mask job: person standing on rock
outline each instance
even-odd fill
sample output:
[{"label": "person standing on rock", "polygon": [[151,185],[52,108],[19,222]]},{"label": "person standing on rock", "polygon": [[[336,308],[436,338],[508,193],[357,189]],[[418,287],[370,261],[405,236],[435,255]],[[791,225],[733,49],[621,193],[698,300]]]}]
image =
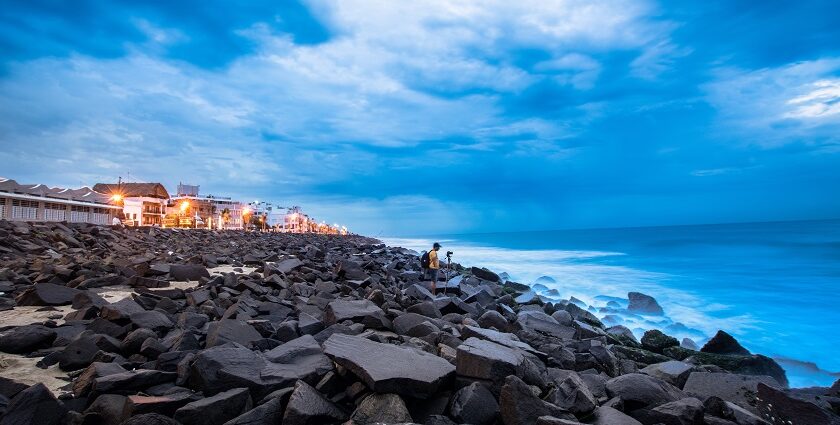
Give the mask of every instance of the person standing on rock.
[{"label": "person standing on rock", "polygon": [[437,241],[433,245],[433,249],[428,253],[429,257],[429,265],[427,273],[431,281],[431,291],[434,295],[436,291],[436,285],[438,277],[438,273],[440,268],[439,258],[437,252],[440,250],[441,246]]}]

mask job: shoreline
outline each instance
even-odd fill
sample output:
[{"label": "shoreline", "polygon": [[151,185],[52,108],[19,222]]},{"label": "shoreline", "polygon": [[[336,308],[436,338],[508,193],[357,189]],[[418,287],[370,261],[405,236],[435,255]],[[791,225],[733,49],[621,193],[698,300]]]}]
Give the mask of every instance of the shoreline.
[{"label": "shoreline", "polygon": [[[0,325],[0,347],[40,359],[39,366],[58,366],[74,380],[56,400],[47,388],[17,383],[1,374],[10,402],[5,415],[38,415],[17,399],[40,397],[64,416],[80,420],[121,403],[120,420],[158,413],[187,425],[198,408],[235,404],[233,421],[265,416],[299,424],[323,416],[323,423],[417,422],[532,423],[560,420],[587,422],[607,417],[630,418],[646,423],[674,414],[725,419],[726,413],[711,410],[711,399],[731,403],[756,419],[764,414],[785,417],[804,399],[813,413],[840,420],[833,408],[799,390],[786,388],[786,374],[774,360],[747,351],[723,331],[699,352],[662,333],[650,331],[639,341],[625,326],[609,326],[573,301],[545,303],[529,286],[505,281],[490,270],[454,264],[458,279],[437,285],[449,295],[430,294],[419,279],[419,259],[407,249],[386,246],[375,239],[363,237],[157,229],[129,229],[53,223],[15,223],[0,221],[1,309],[31,304],[62,306],[63,324],[49,318],[38,325],[16,326]],[[652,297],[633,293],[626,310],[641,314],[658,314],[662,309]],[[95,292],[95,288],[133,288],[130,297],[112,303]],[[660,388],[653,399],[641,389],[646,382]],[[840,396],[840,388],[825,388],[822,399]],[[183,280],[197,281],[195,287],[173,284]],[[755,396],[744,398],[737,389],[745,388]],[[220,275],[209,272],[218,266],[227,266]],[[378,352],[374,361],[363,353]],[[323,411],[312,411],[315,402]]]}]

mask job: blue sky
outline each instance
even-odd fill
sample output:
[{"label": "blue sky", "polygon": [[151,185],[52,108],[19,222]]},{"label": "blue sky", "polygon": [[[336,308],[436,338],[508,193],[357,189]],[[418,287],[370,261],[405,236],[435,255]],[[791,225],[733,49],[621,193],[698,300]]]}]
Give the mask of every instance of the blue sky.
[{"label": "blue sky", "polygon": [[201,184],[203,192],[301,205],[319,217],[374,236],[821,218],[840,217],[840,6],[830,1],[714,1],[692,2],[540,0],[464,2],[446,1],[136,1],[2,1],[0,24],[0,175],[21,181],[71,186],[125,178],[163,182],[171,188],[179,181]]}]

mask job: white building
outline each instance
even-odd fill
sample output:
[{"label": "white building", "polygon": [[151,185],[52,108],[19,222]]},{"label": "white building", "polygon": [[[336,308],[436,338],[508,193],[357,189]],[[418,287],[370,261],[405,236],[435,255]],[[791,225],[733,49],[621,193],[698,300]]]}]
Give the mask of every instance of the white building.
[{"label": "white building", "polygon": [[167,202],[169,195],[162,183],[121,183],[111,184],[99,183],[94,186],[94,190],[107,194],[117,203],[122,203],[124,218],[123,223],[132,226],[161,226],[166,212]]},{"label": "white building", "polygon": [[0,219],[26,221],[60,221],[106,225],[112,224],[113,218],[118,216],[121,210],[120,205],[114,205],[108,195],[97,192],[87,187],[76,189],[51,188],[41,184],[31,185],[20,184],[13,180],[0,177]]}]

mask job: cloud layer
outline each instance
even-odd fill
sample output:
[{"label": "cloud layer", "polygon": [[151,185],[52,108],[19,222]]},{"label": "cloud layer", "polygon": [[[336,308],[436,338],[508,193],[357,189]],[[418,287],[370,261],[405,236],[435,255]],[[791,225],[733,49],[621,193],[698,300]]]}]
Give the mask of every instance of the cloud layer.
[{"label": "cloud layer", "polygon": [[[840,55],[829,1],[773,8],[724,2],[669,9],[669,4],[640,0],[613,1],[427,2],[315,1],[306,2],[177,3],[137,2],[118,6],[83,0],[70,9],[44,0],[12,5],[2,16],[0,86],[0,175],[50,184],[75,185],[123,179],[200,183],[204,192],[303,205],[325,218],[371,234],[405,235],[454,232],[829,217],[840,215],[840,202],[827,196],[839,183]],[[765,29],[770,23],[798,30],[784,33]],[[718,32],[705,31],[713,22]]]}]

